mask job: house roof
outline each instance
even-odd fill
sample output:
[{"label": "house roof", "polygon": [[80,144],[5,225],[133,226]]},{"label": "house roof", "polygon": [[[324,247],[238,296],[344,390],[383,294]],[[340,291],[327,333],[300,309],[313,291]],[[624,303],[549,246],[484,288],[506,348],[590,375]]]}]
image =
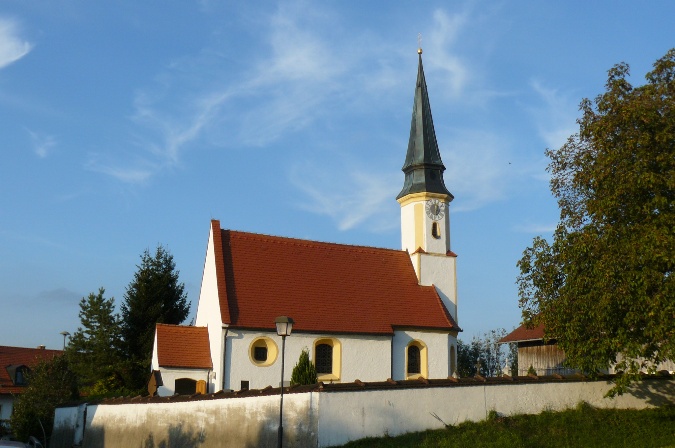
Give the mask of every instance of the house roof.
[{"label": "house roof", "polygon": [[528,328],[523,324],[500,340],[499,343],[519,342],[541,340],[544,338],[544,326],[545,325],[541,324],[533,328]]},{"label": "house roof", "polygon": [[328,243],[264,235],[221,229],[219,221],[212,220],[212,230],[214,237],[216,272],[222,322],[236,328],[275,330],[274,319],[281,315],[291,316],[295,322],[293,331],[328,333],[391,334],[396,327],[450,331],[461,331],[444,306],[434,286],[420,286],[407,252],[396,250]]},{"label": "house roof", "polygon": [[0,346],[0,394],[16,394],[21,393],[25,390],[25,386],[16,386],[7,368],[14,367],[14,369],[9,369],[15,371],[16,367],[24,365],[30,368],[34,367],[41,361],[61,354],[62,350],[53,350],[41,348],[28,348],[22,347]]},{"label": "house roof", "polygon": [[207,327],[182,326],[165,324],[156,323],[158,364],[162,367],[193,368],[204,369],[212,369],[212,363],[210,353],[210,347]]}]

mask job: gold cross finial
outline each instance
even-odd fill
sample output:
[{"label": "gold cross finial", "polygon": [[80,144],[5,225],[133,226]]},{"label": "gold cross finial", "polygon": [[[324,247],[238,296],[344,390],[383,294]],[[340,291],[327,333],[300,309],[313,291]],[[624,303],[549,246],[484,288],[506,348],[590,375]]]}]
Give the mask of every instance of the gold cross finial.
[{"label": "gold cross finial", "polygon": [[421,33],[418,33],[418,54],[422,54],[422,46],[421,48],[422,37]]}]

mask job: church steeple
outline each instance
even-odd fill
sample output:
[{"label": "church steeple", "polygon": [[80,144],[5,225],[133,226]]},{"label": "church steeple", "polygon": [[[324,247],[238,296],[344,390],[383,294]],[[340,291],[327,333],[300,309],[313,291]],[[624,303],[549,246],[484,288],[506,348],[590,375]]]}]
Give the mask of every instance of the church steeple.
[{"label": "church steeple", "polygon": [[415,193],[436,193],[448,196],[448,202],[452,201],[453,196],[447,189],[444,183],[443,174],[445,167],[442,162],[436,138],[422,62],[422,52],[421,47],[418,51],[419,59],[418,70],[409,141],[406,158],[402,170],[405,174],[404,186],[396,199],[400,199],[407,195]]}]

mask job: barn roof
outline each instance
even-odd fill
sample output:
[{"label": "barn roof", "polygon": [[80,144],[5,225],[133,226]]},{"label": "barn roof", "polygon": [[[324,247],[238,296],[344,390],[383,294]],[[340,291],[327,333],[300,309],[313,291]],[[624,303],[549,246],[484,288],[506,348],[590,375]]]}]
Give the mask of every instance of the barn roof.
[{"label": "barn roof", "polygon": [[507,335],[498,342],[500,343],[521,342],[530,341],[543,340],[544,336],[544,326],[545,325],[541,324],[533,328],[527,328],[525,323]]}]

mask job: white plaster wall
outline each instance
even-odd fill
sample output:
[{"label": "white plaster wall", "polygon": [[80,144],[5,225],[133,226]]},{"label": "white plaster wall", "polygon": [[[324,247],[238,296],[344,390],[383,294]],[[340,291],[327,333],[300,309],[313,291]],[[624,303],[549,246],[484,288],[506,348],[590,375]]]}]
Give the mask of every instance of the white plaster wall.
[{"label": "white plaster wall", "polygon": [[[203,448],[219,447],[266,446],[276,446],[280,396],[265,396],[240,399],[197,401],[155,404],[103,405],[90,406],[87,416],[87,426],[83,446],[108,448],[138,446],[199,446]],[[284,434],[285,446],[316,446],[316,393],[284,395]]]},{"label": "white plaster wall", "polygon": [[[163,385],[158,387],[157,394],[160,396],[172,396],[175,392],[175,380],[182,378],[190,378],[196,381],[204,380],[208,383],[209,370],[203,369],[184,369],[160,367],[158,370],[161,372],[162,380]],[[209,393],[217,392],[210,388],[208,392]]]},{"label": "white plaster wall", "polygon": [[458,324],[457,301],[456,258],[444,255],[426,254],[415,254],[412,262],[418,264],[418,277],[421,285],[431,286],[435,286],[438,293],[447,309]]},{"label": "white plaster wall", "polygon": [[211,228],[209,235],[197,312],[195,322],[195,326],[208,326],[210,350],[213,368],[213,374],[210,380],[209,390],[216,391],[220,390],[224,388],[223,367],[223,349],[224,333],[221,315],[217,286],[214,242],[213,239],[213,228]]},{"label": "white plaster wall", "polygon": [[409,203],[402,207],[401,208],[401,246],[403,250],[408,250],[409,253],[413,253],[417,248],[415,244],[415,228],[414,207],[414,203]]},{"label": "white plaster wall", "polygon": [[[314,342],[319,338],[334,337],[340,341],[342,358],[340,378],[340,382],[351,382],[357,379],[364,381],[383,381],[391,376],[391,338],[386,336],[325,335],[302,333],[292,333],[286,340],[286,351],[284,375],[284,381],[289,383],[293,368],[297,362],[303,348],[308,348],[312,360]],[[230,368],[226,380],[226,389],[240,390],[242,380],[249,381],[250,389],[259,389],[268,386],[279,387],[281,372],[281,354],[271,366],[262,367],[252,364],[249,355],[250,342],[259,337],[266,336],[273,340],[281,353],[282,346],[281,337],[272,332],[259,332],[239,330],[230,330],[227,339],[227,363]]]},{"label": "white plaster wall", "polygon": [[[492,409],[502,415],[535,414],[547,410],[561,410],[573,407],[583,401],[597,408],[628,408],[639,409],[675,403],[675,380],[644,381],[634,395],[624,395],[611,399],[603,397],[612,385],[607,382],[565,382],[505,384],[365,391],[288,394],[284,396],[284,424],[286,446],[321,447],[345,444],[352,440],[440,428],[465,422],[483,420]],[[112,447],[147,446],[150,440],[154,446],[193,446],[187,443],[200,437],[203,441],[198,446],[205,448],[226,446],[276,446],[279,400],[278,396],[238,398],[202,401],[119,405],[94,405],[88,407],[84,445],[88,447]],[[53,448],[72,447],[72,419],[78,410],[74,408],[58,408],[55,417]]]},{"label": "white plaster wall", "polygon": [[[484,419],[492,409],[503,415],[534,414],[547,410],[562,410],[573,407],[583,401],[600,408],[645,408],[654,406],[649,399],[626,395],[612,399],[602,397],[611,386],[605,382],[571,382],[567,383],[552,383],[476,386],[379,391],[370,391],[320,394],[318,447],[341,445],[350,441],[368,437],[394,436],[409,432],[443,428],[445,424],[454,425],[467,421],[479,421]],[[652,389],[661,388],[668,396],[668,389],[672,390],[675,385],[674,381],[658,381],[651,385]],[[675,401],[670,391],[670,402]]]},{"label": "white plaster wall", "polygon": [[426,213],[426,199],[408,203],[401,208],[401,235],[402,249],[407,250],[411,253],[417,250],[416,237],[416,226],[414,210],[416,204],[421,204],[423,208],[422,224],[424,228],[423,234],[422,249],[427,252],[441,254],[445,255],[447,251],[451,249],[450,238],[450,226],[449,203],[445,202],[444,217],[440,222],[441,227],[441,238],[436,239],[432,235],[432,230],[433,220],[428,217]]},{"label": "white plaster wall", "polygon": [[428,372],[429,378],[444,379],[450,375],[449,370],[450,363],[449,356],[449,344],[453,338],[446,333],[436,332],[408,331],[396,331],[393,340],[393,351],[394,355],[393,370],[393,380],[402,380],[406,379],[406,350],[408,345],[411,341],[416,340],[423,342],[427,348]]}]

